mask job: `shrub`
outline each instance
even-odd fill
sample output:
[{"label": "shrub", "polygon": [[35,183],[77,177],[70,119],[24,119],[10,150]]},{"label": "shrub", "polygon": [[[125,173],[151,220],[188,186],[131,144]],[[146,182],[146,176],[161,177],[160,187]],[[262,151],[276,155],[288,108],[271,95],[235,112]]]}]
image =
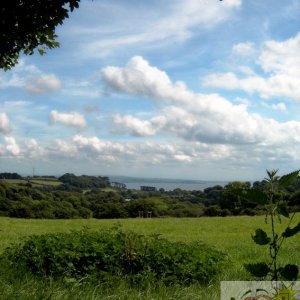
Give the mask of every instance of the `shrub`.
[{"label": "shrub", "polygon": [[157,236],[144,236],[131,232],[124,232],[120,230],[113,229],[105,231],[93,232],[86,230],[69,233],[60,233],[32,236],[22,244],[6,249],[2,257],[7,259],[13,268],[29,272],[41,277],[52,277],[57,278],[66,277],[81,278],[90,276],[102,280],[111,279],[116,276],[121,276],[132,282],[144,280],[161,280],[167,284],[189,284],[195,282],[206,283],[212,280],[220,270],[225,258],[224,254],[200,242],[189,244],[178,242],[172,242]]}]

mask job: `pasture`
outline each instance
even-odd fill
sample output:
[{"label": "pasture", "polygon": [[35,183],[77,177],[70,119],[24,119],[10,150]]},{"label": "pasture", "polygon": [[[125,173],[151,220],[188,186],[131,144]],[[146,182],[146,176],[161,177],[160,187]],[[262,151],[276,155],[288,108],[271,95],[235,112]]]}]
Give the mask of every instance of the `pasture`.
[{"label": "pasture", "polygon": [[[57,282],[50,280],[38,280],[31,276],[15,277],[6,266],[2,266],[0,272],[0,289],[2,293],[0,299],[150,299],[219,299],[219,280],[252,280],[243,267],[244,263],[267,260],[268,248],[255,245],[251,238],[251,234],[259,227],[263,228],[268,232],[269,224],[265,224],[264,216],[239,216],[241,217],[188,218],[130,219],[108,220],[84,219],[70,220],[40,220],[24,219],[0,218],[0,251],[4,250],[9,245],[20,242],[30,235],[57,232],[61,232],[84,229],[96,230],[113,226],[118,223],[125,230],[131,230],[145,235],[152,234],[160,234],[169,240],[187,242],[200,240],[224,252],[228,257],[228,263],[225,269],[219,274],[218,279],[206,286],[194,285],[186,287],[176,286],[167,287],[158,284],[145,286],[129,286],[122,282],[113,282],[111,286],[81,282]],[[300,234],[287,240],[282,250],[280,261],[300,264]],[[282,219],[282,224],[277,225],[279,229],[284,227],[287,223],[286,219]],[[294,224],[300,222],[300,213],[294,217]]]}]

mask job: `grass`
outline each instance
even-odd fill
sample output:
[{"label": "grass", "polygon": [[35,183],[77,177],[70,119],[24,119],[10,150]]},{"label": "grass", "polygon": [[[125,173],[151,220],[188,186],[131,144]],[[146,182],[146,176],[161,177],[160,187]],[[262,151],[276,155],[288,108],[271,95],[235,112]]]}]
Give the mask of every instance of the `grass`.
[{"label": "grass", "polygon": [[24,179],[0,179],[3,181],[10,184],[24,184],[28,183],[28,181]]},{"label": "grass", "polygon": [[63,183],[57,180],[53,180],[41,179],[30,179],[30,183],[34,184],[43,185],[54,186],[58,186],[62,184]]},{"label": "grass", "polygon": [[[117,223],[121,224],[124,230],[132,230],[144,234],[158,233],[171,240],[190,242],[196,240],[201,240],[208,244],[213,246],[227,254],[230,261],[229,265],[219,276],[218,280],[205,287],[197,285],[186,287],[175,286],[171,287],[165,287],[161,285],[150,285],[146,287],[130,287],[123,282],[114,283],[110,286],[104,286],[97,283],[79,282],[65,282],[41,281],[29,276],[17,278],[5,268],[0,268],[0,299],[125,299],[219,299],[219,280],[247,280],[251,279],[244,269],[242,264],[250,262],[267,259],[267,247],[256,246],[252,240],[250,234],[260,227],[267,229],[269,225],[265,225],[263,216],[252,217],[242,216],[240,217],[212,218],[199,218],[195,219],[187,218],[141,219],[99,220],[92,219],[86,220],[32,220],[0,218],[0,253],[10,244],[19,242],[25,239],[28,235],[76,230],[88,227],[92,230],[110,227]],[[287,240],[281,254],[282,262],[300,264],[300,234]],[[296,214],[294,223],[300,222],[300,214]],[[284,228],[285,219],[279,227]]]},{"label": "grass", "polygon": [[34,185],[35,186],[57,186],[62,184],[63,183],[54,178],[44,178],[40,177],[42,178],[29,178],[28,180],[26,179],[4,179],[4,181],[10,184],[18,185],[19,184],[27,184],[28,182]]}]

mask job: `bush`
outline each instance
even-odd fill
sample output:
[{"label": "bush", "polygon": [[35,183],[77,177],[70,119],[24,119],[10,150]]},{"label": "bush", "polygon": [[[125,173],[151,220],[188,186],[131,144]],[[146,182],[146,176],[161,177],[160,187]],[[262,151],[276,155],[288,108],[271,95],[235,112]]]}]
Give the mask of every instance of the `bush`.
[{"label": "bush", "polygon": [[221,216],[222,212],[221,208],[217,205],[213,205],[208,207],[205,209],[205,215],[208,216]]},{"label": "bush", "polygon": [[17,271],[23,270],[41,277],[49,277],[59,278],[66,277],[81,278],[90,276],[102,280],[111,280],[114,276],[125,278],[134,283],[143,280],[161,280],[167,284],[190,284],[195,282],[206,283],[212,280],[219,271],[224,260],[224,254],[200,242],[195,242],[191,244],[186,244],[179,242],[171,242],[157,236],[144,236],[131,232],[124,232],[120,230],[112,229],[107,231],[93,232],[86,230],[69,233],[60,233],[32,236],[22,244],[6,249],[3,255]]}]

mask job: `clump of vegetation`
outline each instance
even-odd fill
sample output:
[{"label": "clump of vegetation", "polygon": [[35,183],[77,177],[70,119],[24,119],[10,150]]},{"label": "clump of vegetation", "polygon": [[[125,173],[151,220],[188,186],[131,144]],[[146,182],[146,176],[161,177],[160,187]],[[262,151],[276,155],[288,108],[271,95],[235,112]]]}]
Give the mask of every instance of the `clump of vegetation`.
[{"label": "clump of vegetation", "polygon": [[[290,227],[295,214],[290,215],[287,202],[283,200],[282,191],[292,184],[297,178],[299,174],[299,170],[281,177],[277,175],[278,170],[273,170],[271,171],[267,171],[267,177],[264,181],[263,187],[261,190],[251,191],[252,190],[243,191],[241,196],[257,202],[264,206],[266,213],[265,221],[270,223],[270,234],[260,228],[256,230],[252,238],[256,244],[264,246],[265,245],[269,245],[269,252],[270,262],[259,262],[245,265],[246,269],[255,277],[263,278],[270,276],[271,280],[277,281],[282,278],[288,280],[296,280],[299,272],[298,266],[294,264],[287,264],[283,266],[279,264],[279,253],[286,238],[292,237],[300,231],[300,223],[292,228]],[[281,223],[281,217],[289,219],[287,226],[281,233],[276,228],[276,219]]]},{"label": "clump of vegetation", "polygon": [[9,262],[11,266],[18,271],[22,270],[43,278],[73,278],[77,279],[88,278],[96,278],[101,281],[111,280],[116,277],[122,278],[135,283],[144,281],[161,281],[167,284],[175,284],[208,283],[218,274],[225,260],[225,255],[201,242],[194,242],[190,244],[169,241],[156,235],[146,236],[131,232],[126,232],[116,228],[96,232],[85,230],[68,233],[60,233],[32,236],[22,244],[7,249],[1,257]]}]

